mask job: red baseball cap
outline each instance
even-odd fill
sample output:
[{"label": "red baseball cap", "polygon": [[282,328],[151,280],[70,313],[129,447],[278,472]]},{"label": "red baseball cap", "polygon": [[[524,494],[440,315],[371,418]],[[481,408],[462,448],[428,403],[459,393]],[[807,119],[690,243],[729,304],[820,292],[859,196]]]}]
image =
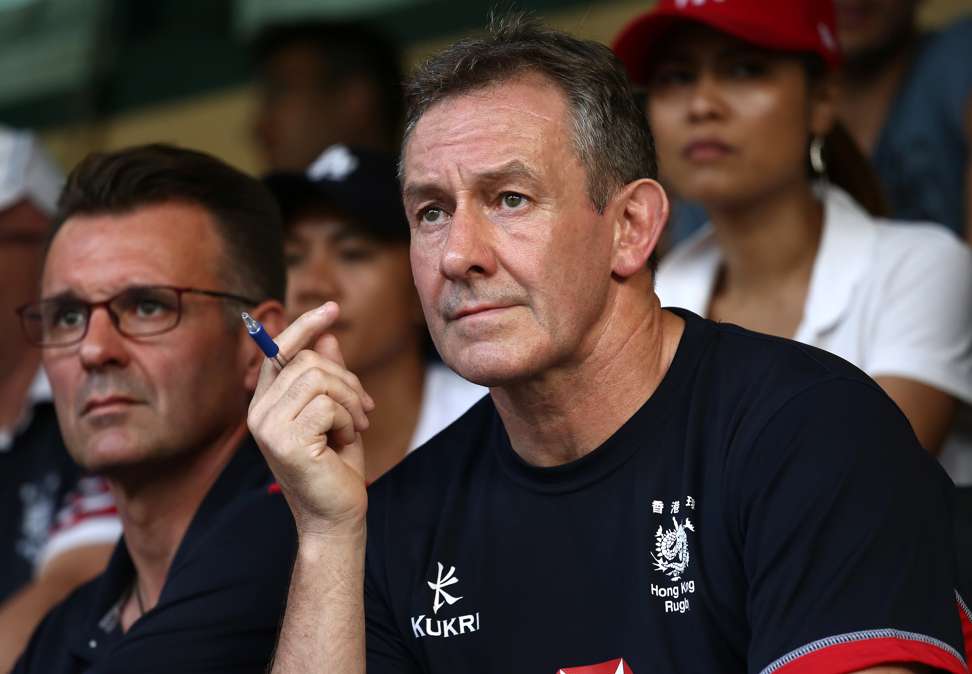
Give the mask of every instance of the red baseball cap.
[{"label": "red baseball cap", "polygon": [[835,10],[832,0],[783,0],[771,2],[764,0],[660,0],[655,8],[635,18],[625,26],[614,41],[613,50],[626,67],[630,78],[635,84],[646,84],[650,74],[652,53],[664,41],[667,34],[675,24],[687,21],[700,23],[760,47],[787,52],[805,52],[818,54],[832,70],[840,65],[841,57],[836,38]]}]

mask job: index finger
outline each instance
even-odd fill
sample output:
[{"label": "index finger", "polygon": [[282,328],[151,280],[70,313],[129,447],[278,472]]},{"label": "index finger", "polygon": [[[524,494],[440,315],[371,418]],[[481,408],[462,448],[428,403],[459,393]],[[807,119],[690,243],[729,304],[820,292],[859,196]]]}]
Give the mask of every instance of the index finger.
[{"label": "index finger", "polygon": [[[290,360],[299,352],[304,349],[312,349],[314,345],[327,331],[333,325],[339,314],[339,307],[335,302],[329,301],[319,307],[304,313],[274,338],[280,352],[286,360]],[[258,399],[276,377],[277,371],[270,359],[266,359],[261,368],[255,392],[254,399]]]}]

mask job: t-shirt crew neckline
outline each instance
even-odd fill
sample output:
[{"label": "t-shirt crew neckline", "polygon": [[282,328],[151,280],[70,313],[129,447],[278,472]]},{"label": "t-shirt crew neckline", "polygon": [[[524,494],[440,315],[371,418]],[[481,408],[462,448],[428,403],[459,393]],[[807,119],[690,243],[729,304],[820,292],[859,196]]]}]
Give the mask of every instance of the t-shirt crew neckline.
[{"label": "t-shirt crew neckline", "polygon": [[669,411],[674,401],[679,399],[679,393],[689,380],[711,327],[709,322],[684,309],[665,308],[684,320],[685,326],[670,367],[653,393],[621,427],[601,445],[581,458],[558,466],[542,467],[529,464],[516,453],[498,414],[494,418],[491,445],[495,448],[498,461],[506,475],[519,485],[536,492],[555,494],[581,490],[602,480],[619,468],[640,449],[651,450],[652,440],[671,417]]}]

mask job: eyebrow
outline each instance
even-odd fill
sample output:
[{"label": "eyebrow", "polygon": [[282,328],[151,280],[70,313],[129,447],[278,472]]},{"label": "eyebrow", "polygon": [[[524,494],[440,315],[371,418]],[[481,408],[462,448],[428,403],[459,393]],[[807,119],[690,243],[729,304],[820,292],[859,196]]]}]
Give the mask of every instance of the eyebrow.
[{"label": "eyebrow", "polygon": [[[521,181],[533,186],[538,185],[540,181],[535,171],[522,161],[513,159],[498,167],[476,174],[475,179],[476,184],[495,185],[513,181]],[[420,200],[426,198],[442,198],[447,196],[446,191],[436,183],[415,183],[407,184],[403,191],[403,198],[406,202],[410,200]]]},{"label": "eyebrow", "polygon": [[62,301],[85,302],[81,297],[72,290],[65,290],[51,296],[41,297],[39,301]]}]

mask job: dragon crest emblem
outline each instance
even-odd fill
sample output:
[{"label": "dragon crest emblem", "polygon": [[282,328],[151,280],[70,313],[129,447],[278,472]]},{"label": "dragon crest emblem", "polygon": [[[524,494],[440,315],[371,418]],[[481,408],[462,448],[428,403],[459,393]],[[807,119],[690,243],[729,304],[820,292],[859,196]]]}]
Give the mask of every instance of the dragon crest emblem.
[{"label": "dragon crest emblem", "polygon": [[665,530],[660,524],[656,533],[655,554],[652,555],[655,570],[665,573],[673,581],[679,580],[688,566],[690,559],[687,536],[687,531],[696,531],[689,518],[685,518],[684,522],[680,523],[673,517],[674,528]]}]

